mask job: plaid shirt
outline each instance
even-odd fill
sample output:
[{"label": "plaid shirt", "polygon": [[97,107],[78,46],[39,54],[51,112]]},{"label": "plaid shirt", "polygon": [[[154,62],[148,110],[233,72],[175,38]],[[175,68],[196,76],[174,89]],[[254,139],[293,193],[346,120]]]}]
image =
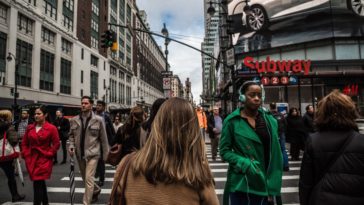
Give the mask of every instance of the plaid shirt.
[{"label": "plaid shirt", "polygon": [[18,127],[18,131],[17,135],[18,133],[18,138],[21,139],[22,139],[25,133],[26,129],[28,125],[28,119],[24,120],[21,120]]}]

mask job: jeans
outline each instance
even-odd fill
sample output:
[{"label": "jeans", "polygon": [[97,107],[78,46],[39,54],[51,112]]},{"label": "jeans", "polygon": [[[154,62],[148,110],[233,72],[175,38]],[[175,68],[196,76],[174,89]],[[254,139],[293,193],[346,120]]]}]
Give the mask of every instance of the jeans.
[{"label": "jeans", "polygon": [[283,133],[281,134],[279,139],[282,153],[283,159],[283,167],[289,167],[288,158],[288,156],[285,145],[286,142],[285,137],[286,139],[285,134],[286,133]]},{"label": "jeans", "polygon": [[14,160],[10,160],[8,161],[0,162],[0,166],[3,170],[4,171],[6,176],[8,180],[8,186],[11,193],[12,197],[14,197],[18,195],[17,186],[15,178],[14,168],[13,164]]},{"label": "jeans", "polygon": [[268,205],[268,201],[267,197],[255,195],[256,194],[252,194],[241,192],[232,192],[234,193],[230,193],[230,205]]}]

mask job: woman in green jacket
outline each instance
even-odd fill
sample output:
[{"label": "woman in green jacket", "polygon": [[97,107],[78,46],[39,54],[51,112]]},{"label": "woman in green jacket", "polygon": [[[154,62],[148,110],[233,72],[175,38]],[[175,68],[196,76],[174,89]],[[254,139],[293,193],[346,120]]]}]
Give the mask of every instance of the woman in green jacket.
[{"label": "woman in green jacket", "polygon": [[243,107],[237,109],[228,116],[224,121],[222,135],[220,141],[220,153],[223,160],[229,163],[229,167],[227,175],[227,180],[224,192],[224,205],[246,205],[264,205],[273,204],[273,198],[280,195],[282,179],[282,172],[283,162],[278,139],[278,129],[277,122],[273,116],[267,111],[261,108],[262,100],[262,88],[256,82],[248,81],[241,86],[239,100],[243,103]]}]

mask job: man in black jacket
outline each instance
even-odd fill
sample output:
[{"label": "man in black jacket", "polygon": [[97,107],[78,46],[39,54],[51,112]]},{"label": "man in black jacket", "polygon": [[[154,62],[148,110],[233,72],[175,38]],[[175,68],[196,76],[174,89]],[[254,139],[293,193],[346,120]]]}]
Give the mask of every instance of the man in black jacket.
[{"label": "man in black jacket", "polygon": [[[104,120],[107,136],[109,145],[111,146],[116,143],[114,142],[115,132],[112,121],[111,120],[109,114],[105,112],[106,107],[106,103],[103,101],[99,100],[98,102],[97,100],[96,111],[96,115],[97,115],[101,116]],[[98,184],[99,186],[103,186],[105,178],[105,163],[102,159],[102,157],[101,157],[98,162],[96,173],[97,174],[94,175],[99,176],[99,180]]]},{"label": "man in black jacket", "polygon": [[[60,140],[61,140],[63,155],[63,159],[61,163],[61,164],[65,164],[67,160],[67,151],[66,146],[68,138],[68,133],[70,129],[70,124],[68,119],[64,118],[62,111],[63,110],[57,110],[56,113],[56,118],[53,124],[57,128]],[[57,153],[56,152],[54,159],[54,164],[58,163],[57,157]]]},{"label": "man in black jacket", "polygon": [[213,107],[213,112],[208,116],[207,123],[207,128],[209,136],[211,142],[211,146],[212,158],[214,162],[216,159],[219,143],[220,135],[221,137],[222,125],[223,121],[220,115],[219,114],[219,108],[216,106]]}]

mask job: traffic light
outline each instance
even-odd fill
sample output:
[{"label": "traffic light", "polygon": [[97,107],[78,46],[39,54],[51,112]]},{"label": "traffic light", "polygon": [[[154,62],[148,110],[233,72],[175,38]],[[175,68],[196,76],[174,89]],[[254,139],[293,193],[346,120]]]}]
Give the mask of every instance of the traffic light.
[{"label": "traffic light", "polygon": [[118,50],[117,34],[117,33],[112,31],[112,42],[111,51],[113,52],[117,52]]},{"label": "traffic light", "polygon": [[113,35],[113,31],[109,30],[106,30],[101,36],[101,47],[103,48],[107,48],[111,47],[113,42],[112,41]]}]

